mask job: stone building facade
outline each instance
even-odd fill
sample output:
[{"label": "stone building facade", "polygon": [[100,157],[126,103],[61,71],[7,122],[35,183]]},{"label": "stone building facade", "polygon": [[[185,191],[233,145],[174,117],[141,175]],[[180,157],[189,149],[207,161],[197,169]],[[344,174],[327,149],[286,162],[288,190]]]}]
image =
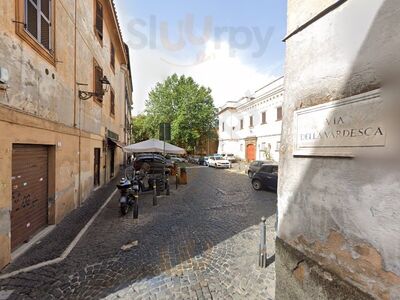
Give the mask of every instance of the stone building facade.
[{"label": "stone building facade", "polygon": [[365,0],[331,1],[314,1],[288,0],[288,30],[286,39],[285,94],[278,197],[278,229],[276,247],[276,299],[400,299],[400,203],[398,197],[400,188],[398,119],[400,22],[399,1],[371,0],[367,6]]},{"label": "stone building facade", "polygon": [[282,114],[282,107],[284,96],[284,78],[281,77],[258,90],[250,96],[241,99],[235,102],[228,102],[219,109],[219,144],[218,153],[227,154],[233,154],[240,159],[248,161],[259,160],[272,160],[279,161],[279,149],[281,140]]},{"label": "stone building facade", "polygon": [[[123,153],[119,147],[129,139],[132,84],[127,49],[123,42],[113,1],[109,0],[41,0],[13,0],[0,2],[0,171],[0,268],[9,263],[15,250],[48,225],[58,223],[70,212],[79,206],[93,190],[105,184],[118,173],[123,160]],[[85,92],[96,92],[95,96],[85,100]]]}]

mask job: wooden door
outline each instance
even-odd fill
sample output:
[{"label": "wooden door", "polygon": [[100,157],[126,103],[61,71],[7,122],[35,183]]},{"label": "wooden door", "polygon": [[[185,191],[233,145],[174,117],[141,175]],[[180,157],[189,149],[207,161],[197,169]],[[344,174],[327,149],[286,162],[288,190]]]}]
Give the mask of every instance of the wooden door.
[{"label": "wooden door", "polygon": [[256,152],[255,145],[253,144],[248,144],[246,150],[246,157],[248,161],[254,161],[256,158]]}]

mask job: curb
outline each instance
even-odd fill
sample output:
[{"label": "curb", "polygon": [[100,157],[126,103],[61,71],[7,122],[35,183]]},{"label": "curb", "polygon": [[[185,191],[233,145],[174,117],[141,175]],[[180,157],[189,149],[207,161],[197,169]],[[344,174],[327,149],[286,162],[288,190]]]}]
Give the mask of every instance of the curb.
[{"label": "curb", "polygon": [[71,252],[95,220],[102,211],[115,195],[119,190],[115,189],[105,202],[81,230],[78,234],[59,257],[54,259],[36,264],[29,267],[24,268],[8,273],[0,275],[0,280],[5,279],[24,273],[28,272],[47,266],[59,263],[63,261]]}]

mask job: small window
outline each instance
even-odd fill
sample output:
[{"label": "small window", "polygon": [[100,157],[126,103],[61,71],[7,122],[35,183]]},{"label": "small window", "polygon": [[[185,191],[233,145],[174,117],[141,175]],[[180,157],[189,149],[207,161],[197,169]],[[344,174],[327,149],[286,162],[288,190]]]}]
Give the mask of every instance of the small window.
[{"label": "small window", "polygon": [[250,118],[250,128],[254,127],[253,120],[253,116],[250,116],[249,120]]},{"label": "small window", "polygon": [[243,130],[244,128],[244,121],[242,118],[240,121],[240,129]]},{"label": "small window", "polygon": [[282,119],[282,107],[278,107],[277,110],[277,121],[281,121]]},{"label": "small window", "polygon": [[103,7],[99,0],[96,0],[96,7],[95,26],[95,31],[96,35],[99,39],[101,42],[103,39]]},{"label": "small window", "polygon": [[262,124],[266,124],[266,112],[262,112]]},{"label": "small window", "polygon": [[52,15],[51,16],[52,8],[52,0],[25,0],[25,28],[28,33],[40,44],[49,51],[53,50],[52,49],[52,25],[51,21]]},{"label": "small window", "polygon": [[103,77],[103,71],[101,67],[95,62],[94,67],[94,87],[96,95],[95,99],[100,102],[104,101],[103,100],[103,94],[104,94],[102,85],[101,80]]},{"label": "small window", "polygon": [[113,117],[115,117],[115,95],[113,90],[111,88],[110,95],[110,115]]},{"label": "small window", "polygon": [[226,131],[225,130],[225,123],[223,121],[222,126],[222,132]]},{"label": "small window", "polygon": [[115,69],[115,51],[113,43],[111,43],[110,48],[110,63],[113,70]]}]

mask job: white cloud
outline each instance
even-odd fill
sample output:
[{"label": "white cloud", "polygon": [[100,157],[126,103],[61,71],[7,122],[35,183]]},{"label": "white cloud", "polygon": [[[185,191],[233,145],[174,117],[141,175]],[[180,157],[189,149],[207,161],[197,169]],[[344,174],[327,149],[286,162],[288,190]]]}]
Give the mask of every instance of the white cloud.
[{"label": "white cloud", "polygon": [[256,68],[251,65],[244,63],[238,56],[232,55],[231,50],[228,43],[224,42],[218,43],[209,41],[204,48],[195,58],[178,59],[165,52],[158,50],[145,49],[139,50],[131,50],[134,90],[134,113],[137,114],[144,110],[148,92],[154,87],[157,82],[161,82],[173,73],[182,74],[193,77],[195,81],[200,84],[211,88],[216,107],[222,106],[227,101],[236,100],[243,96],[248,91],[252,91],[264,85],[276,77],[271,74],[266,74],[259,72]]}]

